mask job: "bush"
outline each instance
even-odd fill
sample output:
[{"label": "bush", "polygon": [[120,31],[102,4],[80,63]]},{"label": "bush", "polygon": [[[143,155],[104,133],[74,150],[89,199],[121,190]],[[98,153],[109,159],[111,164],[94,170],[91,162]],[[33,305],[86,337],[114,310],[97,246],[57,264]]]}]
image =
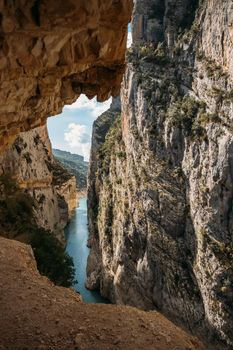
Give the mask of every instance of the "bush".
[{"label": "bush", "polygon": [[108,174],[111,160],[112,150],[116,143],[117,144],[119,145],[122,141],[121,119],[121,115],[120,114],[115,121],[113,125],[109,130],[105,138],[105,141],[99,150],[99,154],[98,154],[100,162],[99,167],[104,173]]},{"label": "bush", "polygon": [[18,238],[23,236],[25,240],[31,244],[34,251],[38,269],[40,273],[46,276],[56,284],[66,287],[70,287],[74,282],[74,274],[75,272],[72,258],[68,256],[64,249],[53,233],[37,226],[33,213],[34,201],[32,197],[21,189],[19,187],[9,174],[0,176],[0,234],[8,238]]},{"label": "bush", "polygon": [[190,134],[192,127],[193,122],[198,113],[200,105],[195,99],[189,96],[185,96],[184,98],[177,101],[173,105],[169,107],[168,112],[168,116],[172,121],[175,124],[181,127],[183,127],[187,134],[188,135]]},{"label": "bush", "polygon": [[23,222],[28,220],[28,219],[32,217],[33,213],[33,204],[34,202],[31,196],[25,193],[18,191],[13,195],[8,197],[6,203],[6,221],[12,223],[16,222],[17,221]]},{"label": "bush", "polygon": [[72,258],[67,254],[62,246],[58,240],[54,236],[51,232],[42,228],[33,228],[31,234],[31,243],[35,256],[37,263],[37,267],[41,274],[46,276],[52,281],[56,284],[62,286],[66,287],[70,287],[74,282],[75,271]]},{"label": "bush", "polygon": [[[33,210],[34,202],[32,197],[28,194],[22,191],[17,184],[11,177],[10,175],[0,175],[0,210],[1,226],[10,226],[12,234],[15,230],[21,233],[21,229],[26,226],[33,221]],[[13,233],[13,238],[15,235]]]},{"label": "bush", "polygon": [[221,122],[221,118],[217,114],[211,113],[206,113],[206,106],[204,102],[198,101],[193,98],[194,97],[186,96],[176,101],[176,102],[168,108],[167,114],[168,118],[172,121],[173,125],[176,125],[180,127],[184,130],[186,136],[196,136],[202,138],[206,138],[206,133],[205,126],[210,123],[217,123]]}]

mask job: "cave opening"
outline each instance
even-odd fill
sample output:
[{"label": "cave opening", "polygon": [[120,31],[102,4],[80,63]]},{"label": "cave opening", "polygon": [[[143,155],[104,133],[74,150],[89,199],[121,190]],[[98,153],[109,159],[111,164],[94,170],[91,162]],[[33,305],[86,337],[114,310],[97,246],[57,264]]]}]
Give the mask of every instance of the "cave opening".
[{"label": "cave opening", "polygon": [[63,109],[62,113],[54,117],[48,118],[47,123],[48,130],[51,143],[53,149],[57,149],[80,155],[86,163],[89,161],[90,150],[91,146],[91,138],[93,122],[104,112],[110,107],[111,102],[111,98],[103,103],[97,102],[96,98],[89,100],[83,93],[77,100],[76,102],[70,105],[66,105]]}]

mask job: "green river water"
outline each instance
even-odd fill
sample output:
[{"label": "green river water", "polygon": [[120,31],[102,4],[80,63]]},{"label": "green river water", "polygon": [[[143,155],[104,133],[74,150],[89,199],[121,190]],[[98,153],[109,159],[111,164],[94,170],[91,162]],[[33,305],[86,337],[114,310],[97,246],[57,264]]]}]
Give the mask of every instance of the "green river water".
[{"label": "green river water", "polygon": [[87,246],[88,233],[87,216],[87,199],[82,197],[79,201],[79,205],[76,209],[73,217],[67,227],[65,232],[66,234],[66,251],[73,259],[76,272],[75,278],[78,282],[72,287],[81,294],[84,301],[88,303],[108,303],[108,301],[102,297],[98,291],[90,291],[85,288],[86,272],[87,258],[89,253],[89,249]]}]

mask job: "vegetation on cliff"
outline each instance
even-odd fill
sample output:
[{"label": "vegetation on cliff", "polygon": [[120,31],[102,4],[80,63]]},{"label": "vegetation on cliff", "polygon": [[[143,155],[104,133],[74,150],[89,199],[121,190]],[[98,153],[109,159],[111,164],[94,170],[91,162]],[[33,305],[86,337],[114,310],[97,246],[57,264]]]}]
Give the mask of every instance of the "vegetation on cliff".
[{"label": "vegetation on cliff", "polygon": [[10,239],[14,239],[28,243],[32,246],[40,273],[46,276],[57,285],[68,287],[72,285],[74,281],[74,268],[72,258],[67,255],[62,245],[55,237],[52,232],[43,228],[37,226],[33,213],[35,204],[31,196],[21,189],[20,188],[10,175],[2,175],[0,178],[0,235]]},{"label": "vegetation on cliff", "polygon": [[76,177],[77,185],[79,190],[86,189],[87,185],[88,162],[84,161],[84,157],[81,156],[77,154],[72,154],[72,153],[56,149],[53,149],[53,153],[56,159],[72,174]]},{"label": "vegetation on cliff", "polygon": [[[229,27],[230,1],[217,2],[214,8],[209,1],[168,1],[165,6],[158,0],[136,0],[132,24],[133,46],[128,50],[127,59],[128,65],[121,91],[124,151],[118,147],[119,141],[114,142],[114,129],[105,137],[105,141],[96,158],[96,144],[92,145],[93,160],[89,194],[90,199],[96,198],[95,210],[89,209],[92,244],[88,268],[90,284],[99,282],[101,293],[116,303],[133,305],[149,309],[158,309],[204,339],[211,349],[226,349],[225,344],[233,346],[232,327],[232,298],[233,292],[232,251],[232,151],[233,147],[232,126],[232,70],[232,39]],[[127,156],[120,158],[116,153]],[[100,136],[93,134],[94,140]],[[158,12],[162,18],[155,17]]]},{"label": "vegetation on cliff", "polygon": [[[104,173],[108,174],[111,157],[113,153],[112,151],[115,144],[121,144],[122,140],[121,120],[121,116],[119,113],[119,115],[116,119],[106,135],[104,144],[100,147],[98,154],[99,158],[99,172],[103,171]],[[124,152],[118,152],[120,157],[124,157]]]}]

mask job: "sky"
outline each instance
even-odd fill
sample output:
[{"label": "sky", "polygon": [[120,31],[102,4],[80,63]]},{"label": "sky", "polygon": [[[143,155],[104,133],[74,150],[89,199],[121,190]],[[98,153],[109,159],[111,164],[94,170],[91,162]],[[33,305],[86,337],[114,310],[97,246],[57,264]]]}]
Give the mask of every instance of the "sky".
[{"label": "sky", "polygon": [[72,153],[76,153],[84,156],[85,160],[88,160],[90,151],[91,143],[92,126],[97,117],[109,108],[111,103],[111,99],[102,103],[97,102],[96,98],[89,100],[85,95],[81,95],[74,104],[65,106],[61,114],[54,117],[48,118],[47,122],[50,139],[53,147],[62,150],[68,151]]},{"label": "sky", "polygon": [[[85,95],[81,95],[74,104],[65,106],[61,114],[48,118],[47,122],[50,139],[53,147],[58,149],[67,151],[84,156],[85,160],[88,161],[90,152],[91,144],[92,126],[94,121],[104,112],[109,109],[111,102],[111,98],[107,101],[100,103],[96,101],[96,98],[89,100]],[[132,42],[131,29],[129,25],[127,47],[130,47]]]}]

